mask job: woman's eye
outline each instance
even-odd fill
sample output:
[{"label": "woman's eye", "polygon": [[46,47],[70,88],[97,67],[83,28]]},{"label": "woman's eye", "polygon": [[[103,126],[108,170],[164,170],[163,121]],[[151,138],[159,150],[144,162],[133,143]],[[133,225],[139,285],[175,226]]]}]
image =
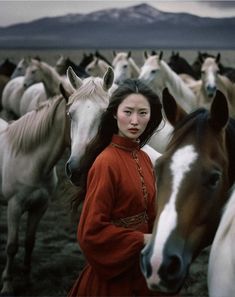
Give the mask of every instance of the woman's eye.
[{"label": "woman's eye", "polygon": [[132,112],[125,110],[127,111],[123,111],[128,115],[132,114],[130,113]]}]

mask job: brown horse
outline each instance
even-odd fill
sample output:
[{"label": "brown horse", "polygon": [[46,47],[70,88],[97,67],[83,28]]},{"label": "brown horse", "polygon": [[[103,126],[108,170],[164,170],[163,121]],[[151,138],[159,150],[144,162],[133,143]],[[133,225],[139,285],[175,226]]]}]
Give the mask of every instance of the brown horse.
[{"label": "brown horse", "polygon": [[160,290],[167,293],[174,293],[180,290],[186,277],[191,263],[197,257],[201,250],[212,242],[221,217],[221,210],[227,199],[227,192],[235,178],[235,161],[234,157],[235,145],[235,120],[229,118],[228,105],[225,96],[218,90],[209,111],[201,108],[188,115],[179,107],[171,95],[165,90],[163,94],[163,106],[167,118],[174,127],[172,138],[164,154],[159,158],[155,169],[158,181],[158,188],[157,201],[158,209],[154,228],[151,240],[141,252],[141,267],[149,288],[153,290]]}]

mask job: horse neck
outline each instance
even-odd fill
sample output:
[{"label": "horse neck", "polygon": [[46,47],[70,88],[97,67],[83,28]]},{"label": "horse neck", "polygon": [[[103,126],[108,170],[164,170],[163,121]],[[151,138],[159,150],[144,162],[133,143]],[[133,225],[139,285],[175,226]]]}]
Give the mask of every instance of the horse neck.
[{"label": "horse neck", "polygon": [[51,171],[56,164],[59,160],[64,152],[68,144],[68,124],[66,114],[66,105],[65,100],[62,100],[60,104],[58,106],[55,112],[54,117],[53,126],[46,142],[48,142],[52,145],[49,147],[45,144],[48,150],[47,150],[46,154],[44,154],[46,162],[46,166],[48,171]]},{"label": "horse neck", "polygon": [[59,94],[59,87],[61,80],[60,76],[59,75],[53,67],[44,63],[44,67],[42,68],[43,74],[43,81],[42,81],[44,86],[47,97],[48,98],[52,97],[58,94]]},{"label": "horse neck", "polygon": [[167,87],[172,95],[174,95],[175,98],[177,102],[186,112],[190,112],[195,108],[196,104],[196,97],[195,95],[177,74],[169,67],[165,61],[161,60],[159,64],[160,64],[160,67],[162,75],[163,80],[165,83],[165,87]]},{"label": "horse neck", "polygon": [[140,69],[137,65],[132,58],[129,58],[129,63],[131,71],[131,74],[132,78],[138,78],[138,77],[140,73]]}]

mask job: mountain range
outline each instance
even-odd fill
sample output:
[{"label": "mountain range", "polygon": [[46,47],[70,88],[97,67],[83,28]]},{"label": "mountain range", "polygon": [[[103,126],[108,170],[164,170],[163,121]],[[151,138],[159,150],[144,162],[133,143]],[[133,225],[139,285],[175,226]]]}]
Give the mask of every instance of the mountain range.
[{"label": "mountain range", "polygon": [[5,27],[0,27],[0,48],[44,48],[93,49],[122,49],[126,48],[141,49],[167,49],[171,48],[186,49],[231,49],[235,48],[235,40],[234,36],[235,26],[235,17],[227,18],[216,18],[200,17],[195,15],[184,13],[168,13],[160,11],[147,4],[141,4],[127,8],[102,10],[87,14],[68,14],[63,16],[42,18],[26,23],[21,23]]}]

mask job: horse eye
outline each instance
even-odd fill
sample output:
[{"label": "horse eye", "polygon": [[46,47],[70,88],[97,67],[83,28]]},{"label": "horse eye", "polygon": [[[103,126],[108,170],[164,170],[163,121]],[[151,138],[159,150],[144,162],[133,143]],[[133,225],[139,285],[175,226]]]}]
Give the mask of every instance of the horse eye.
[{"label": "horse eye", "polygon": [[126,69],[127,67],[127,65],[123,65],[123,68]]},{"label": "horse eye", "polygon": [[208,186],[212,188],[215,188],[218,184],[219,180],[220,182],[221,173],[217,171],[213,172],[212,172],[208,178],[207,183]]},{"label": "horse eye", "polygon": [[154,74],[156,73],[156,70],[152,70],[151,73]]}]

